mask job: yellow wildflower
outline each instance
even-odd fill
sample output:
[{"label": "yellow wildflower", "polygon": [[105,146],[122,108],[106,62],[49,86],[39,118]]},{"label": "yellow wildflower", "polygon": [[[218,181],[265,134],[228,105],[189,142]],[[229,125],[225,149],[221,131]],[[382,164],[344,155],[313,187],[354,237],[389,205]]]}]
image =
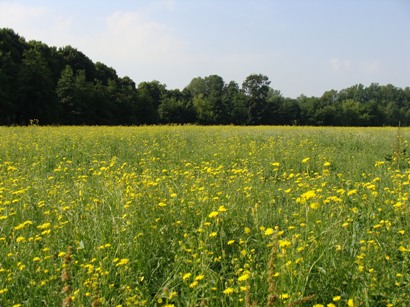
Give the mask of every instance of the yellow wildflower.
[{"label": "yellow wildflower", "polygon": [[191,273],[185,273],[182,278],[184,280],[185,280],[191,277]]},{"label": "yellow wildflower", "polygon": [[47,222],[43,224],[37,226],[37,229],[42,230],[48,229],[51,225],[51,224]]},{"label": "yellow wildflower", "polygon": [[279,246],[282,248],[286,248],[291,246],[291,242],[290,242],[286,240],[279,240]]},{"label": "yellow wildflower", "polygon": [[335,296],[334,298],[333,296],[333,301],[335,301],[336,302],[341,300],[341,296]]},{"label": "yellow wildflower", "polygon": [[127,264],[129,263],[129,259],[124,258],[120,260],[119,260],[116,265],[118,268],[118,266],[122,266]]},{"label": "yellow wildflower", "polygon": [[33,223],[32,221],[28,220],[24,222],[14,227],[13,226],[13,230],[19,230],[29,225],[32,225]]},{"label": "yellow wildflower", "polygon": [[408,249],[402,246],[400,246],[398,250],[401,252],[410,252],[410,249]]},{"label": "yellow wildflower", "polygon": [[219,206],[218,211],[221,212],[225,212],[228,210],[223,206]]},{"label": "yellow wildflower", "polygon": [[310,190],[306,192],[301,195],[302,200],[303,199],[308,200],[316,196],[316,192],[314,190]]},{"label": "yellow wildflower", "polygon": [[351,189],[353,190],[349,190],[347,194],[349,196],[351,196],[357,194],[358,190],[357,192],[357,189]]},{"label": "yellow wildflower", "polygon": [[319,208],[319,203],[318,202],[314,202],[310,204],[310,208],[312,209],[316,209]]},{"label": "yellow wildflower", "polygon": [[238,277],[238,281],[247,281],[245,280],[249,279],[250,275],[249,272],[245,272],[245,273]]},{"label": "yellow wildflower", "polygon": [[222,292],[227,295],[228,295],[234,292],[233,288],[229,287],[227,288]]},{"label": "yellow wildflower", "polygon": [[210,218],[212,218],[218,216],[219,212],[215,211],[211,212],[208,216]]},{"label": "yellow wildflower", "polygon": [[27,241],[26,240],[26,238],[24,236],[21,236],[17,237],[16,242],[18,243]]},{"label": "yellow wildflower", "polygon": [[266,236],[271,235],[275,232],[274,231],[272,228],[267,228],[265,231],[265,235],[268,235]]}]

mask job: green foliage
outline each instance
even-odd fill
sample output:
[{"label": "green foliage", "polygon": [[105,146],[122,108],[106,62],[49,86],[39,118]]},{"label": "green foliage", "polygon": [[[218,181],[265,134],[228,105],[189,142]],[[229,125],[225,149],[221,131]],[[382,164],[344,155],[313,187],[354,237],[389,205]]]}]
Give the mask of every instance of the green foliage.
[{"label": "green foliage", "polygon": [[247,112],[247,118],[246,123],[251,125],[256,124],[261,124],[266,123],[266,113],[269,109],[268,108],[267,100],[270,87],[269,88],[270,82],[266,76],[259,74],[252,74],[246,78],[242,85],[242,90],[245,96],[245,104]]},{"label": "green foliage", "polygon": [[203,124],[227,124],[231,123],[230,110],[232,107],[232,101],[228,98],[224,81],[219,75],[211,75],[204,78],[194,78],[186,88],[190,93],[192,97],[192,103],[195,110],[198,123]]},{"label": "green foliage", "polygon": [[196,114],[194,106],[190,98],[190,95],[186,95],[187,91],[183,93],[178,90],[171,90],[163,94],[161,99],[161,103],[159,106],[158,111],[160,118],[161,123],[170,123],[183,124],[192,123],[196,121]]},{"label": "green foliage", "polygon": [[96,68],[93,62],[86,55],[74,48],[70,46],[66,46],[58,50],[59,55],[62,57],[64,63],[72,68],[75,73],[80,71],[84,71],[86,76],[86,81],[94,81],[96,73]]},{"label": "green foliage", "polygon": [[150,82],[143,82],[138,85],[138,95],[139,99],[138,108],[139,114],[141,114],[141,123],[148,124],[155,124],[159,123],[159,119],[158,108],[163,94],[165,93],[166,89],[165,85],[160,84],[158,81],[154,81]]},{"label": "green foliage", "polygon": [[15,104],[13,100],[13,94],[11,90],[13,82],[13,78],[11,77],[15,71],[15,65],[13,65],[12,61],[9,54],[5,54],[0,50],[0,104],[0,124],[12,124],[15,120],[14,116],[15,112]]},{"label": "green foliage", "polygon": [[99,62],[95,63],[80,51],[69,45],[61,48],[51,47],[39,41],[27,41],[10,29],[0,29],[0,125],[28,124],[31,119],[38,119],[40,124],[89,125],[131,125],[167,123],[195,123],[209,125],[224,125],[228,124],[245,125],[304,125],[327,126],[406,126],[410,124],[410,87],[402,89],[389,84],[383,85],[373,83],[366,87],[360,83],[340,91],[328,90],[320,97],[306,97],[302,95],[296,99],[283,97],[279,91],[272,88],[267,76],[260,74],[250,74],[243,82],[241,88],[233,81],[226,83],[219,75],[211,75],[204,77],[196,77],[182,90],[167,90],[165,85],[157,81],[143,82],[137,85],[128,77],[119,77],[114,69]]},{"label": "green foliage", "polygon": [[17,99],[17,118],[20,123],[27,124],[32,119],[37,119],[44,124],[51,124],[56,123],[58,119],[56,118],[58,111],[56,108],[57,104],[55,103],[54,88],[51,72],[45,60],[37,49],[28,49],[23,52],[23,57],[18,76],[19,91],[16,95]]}]

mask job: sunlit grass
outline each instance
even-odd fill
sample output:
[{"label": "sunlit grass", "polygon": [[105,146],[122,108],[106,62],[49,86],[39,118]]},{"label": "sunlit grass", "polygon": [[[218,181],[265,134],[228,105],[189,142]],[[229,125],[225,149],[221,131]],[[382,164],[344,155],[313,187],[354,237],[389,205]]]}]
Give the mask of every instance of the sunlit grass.
[{"label": "sunlit grass", "polygon": [[310,306],[404,306],[410,301],[410,251],[408,143],[410,130],[406,129],[377,128],[227,127],[161,127],[0,127],[0,306],[47,306],[136,306],[140,305],[211,306],[277,306],[295,304]]}]

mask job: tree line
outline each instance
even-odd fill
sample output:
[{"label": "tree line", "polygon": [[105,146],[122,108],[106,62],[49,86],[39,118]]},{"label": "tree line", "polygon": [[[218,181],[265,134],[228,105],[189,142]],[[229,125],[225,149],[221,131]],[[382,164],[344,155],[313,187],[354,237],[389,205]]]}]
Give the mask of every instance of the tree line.
[{"label": "tree line", "polygon": [[361,126],[410,125],[410,88],[399,88],[390,84],[384,85],[373,83],[366,87],[361,83],[339,91],[333,90],[326,91],[321,97],[307,97],[302,95],[295,99],[284,97],[279,91],[272,88],[268,77],[262,74],[250,74],[241,85],[233,81],[227,83],[218,75],[193,78],[186,88],[169,90],[166,85],[156,81],[142,82],[137,85],[128,77],[119,77],[114,69],[100,62],[95,63],[84,54],[71,46],[59,48],[49,46],[39,41],[27,41],[11,29],[0,29],[0,125],[26,125],[34,120],[45,125],[131,125],[154,124],[185,124],[189,123],[209,125],[231,124],[240,125],[307,125],[340,126]]}]

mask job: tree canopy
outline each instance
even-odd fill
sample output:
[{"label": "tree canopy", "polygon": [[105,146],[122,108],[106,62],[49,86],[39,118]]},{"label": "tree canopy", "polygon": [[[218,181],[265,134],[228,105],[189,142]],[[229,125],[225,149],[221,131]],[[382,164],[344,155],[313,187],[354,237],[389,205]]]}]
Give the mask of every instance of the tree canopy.
[{"label": "tree canopy", "polygon": [[333,90],[326,91],[321,97],[307,97],[303,95],[295,99],[284,97],[279,90],[272,88],[268,76],[261,74],[250,74],[240,86],[234,81],[225,82],[222,77],[215,75],[196,77],[183,89],[168,90],[166,85],[154,80],[137,84],[128,77],[119,77],[114,69],[99,62],[95,63],[80,51],[68,45],[61,48],[51,47],[39,41],[27,41],[11,29],[0,29],[0,125],[26,125],[34,120],[45,125],[128,125],[186,123],[213,125],[229,124],[244,125],[304,125],[357,126],[410,125],[410,87],[398,88],[391,84],[383,85],[374,82],[368,86],[357,84],[339,91]]}]

